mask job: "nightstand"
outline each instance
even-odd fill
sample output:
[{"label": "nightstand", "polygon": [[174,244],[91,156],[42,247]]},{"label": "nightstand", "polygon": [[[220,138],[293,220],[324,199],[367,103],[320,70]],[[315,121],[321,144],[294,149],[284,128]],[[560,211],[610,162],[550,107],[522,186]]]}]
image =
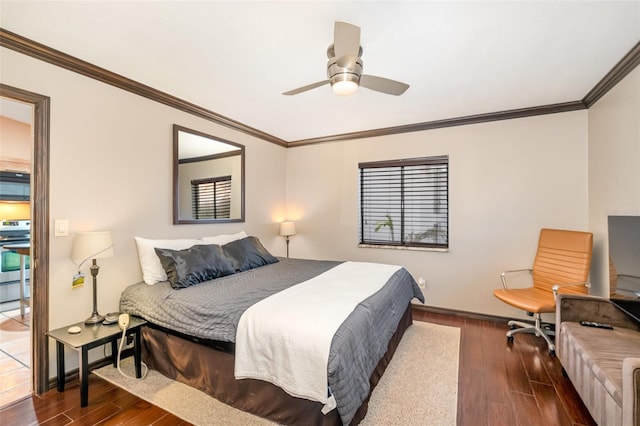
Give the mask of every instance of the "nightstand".
[{"label": "nightstand", "polygon": [[[122,335],[122,331],[117,323],[109,325],[100,324],[96,325],[85,324],[82,322],[49,331],[48,335],[56,341],[57,367],[57,390],[63,393],[65,384],[65,364],[64,345],[74,349],[79,353],[79,375],[81,398],[81,407],[88,406],[88,376],[90,372],[88,364],[88,351],[93,348],[107,343],[111,343],[113,367],[117,365],[118,340]],[[140,327],[147,322],[139,317],[131,316],[129,326],[125,335],[134,335],[134,358],[136,377],[141,378],[141,346]],[[75,334],[68,333],[68,329],[73,326],[79,326],[82,332]]]}]

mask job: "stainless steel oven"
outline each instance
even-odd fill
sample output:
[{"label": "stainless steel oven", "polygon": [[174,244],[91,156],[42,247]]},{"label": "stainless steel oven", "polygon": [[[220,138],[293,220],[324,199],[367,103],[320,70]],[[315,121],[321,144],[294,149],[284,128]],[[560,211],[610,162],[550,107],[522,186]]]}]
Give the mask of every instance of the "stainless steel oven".
[{"label": "stainless steel oven", "polygon": [[[0,220],[0,303],[18,300],[20,299],[20,255],[4,248],[5,245],[30,243],[30,220]],[[29,262],[30,258],[26,257],[26,280],[30,278]]]}]

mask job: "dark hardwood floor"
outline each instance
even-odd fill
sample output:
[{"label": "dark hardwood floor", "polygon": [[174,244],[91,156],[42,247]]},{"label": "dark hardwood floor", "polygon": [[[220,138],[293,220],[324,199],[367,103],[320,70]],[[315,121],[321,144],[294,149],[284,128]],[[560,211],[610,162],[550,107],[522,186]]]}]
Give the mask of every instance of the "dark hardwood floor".
[{"label": "dark hardwood floor", "polygon": [[513,344],[508,344],[505,334],[508,330],[507,324],[458,316],[413,310],[414,319],[445,325],[461,327],[457,424],[466,426],[501,425],[509,426],[546,425],[596,425],[568,378],[563,377],[561,364],[556,357],[549,355],[545,341],[532,335],[522,334],[515,335]]},{"label": "dark hardwood floor", "polygon": [[[564,377],[558,360],[548,354],[543,340],[529,335],[517,335],[512,345],[507,344],[505,333],[507,329],[506,324],[455,315],[414,310],[414,320],[461,327],[461,335],[457,424],[473,426],[492,425],[518,426],[533,425],[595,425],[569,380]],[[94,375],[90,375],[89,406],[80,409],[78,382],[67,385],[65,392],[59,393],[54,389],[40,396],[36,396],[23,400],[0,411],[0,425],[61,425],[65,424],[84,425],[182,425],[187,424],[175,416],[134,396]],[[416,418],[416,426],[421,424]]]}]

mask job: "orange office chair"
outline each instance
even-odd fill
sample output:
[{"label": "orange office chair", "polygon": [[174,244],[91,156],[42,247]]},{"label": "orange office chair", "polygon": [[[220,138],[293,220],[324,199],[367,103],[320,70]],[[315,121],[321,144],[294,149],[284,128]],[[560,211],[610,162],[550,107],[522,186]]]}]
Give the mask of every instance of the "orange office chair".
[{"label": "orange office chair", "polygon": [[[593,237],[592,233],[573,231],[549,229],[542,229],[540,233],[537,251],[532,269],[511,270],[502,272],[501,278],[504,289],[494,290],[494,296],[506,303],[523,310],[535,318],[534,324],[518,321],[509,321],[510,330],[506,335],[509,342],[513,342],[513,335],[522,332],[533,333],[537,336],[545,338],[550,353],[555,355],[555,347],[549,336],[554,336],[556,332],[542,327],[541,313],[555,313],[556,297],[558,293],[587,294],[590,286],[587,280],[589,273],[592,255]],[[507,287],[506,275],[517,272],[528,271],[532,274],[533,282],[533,287],[513,289]]]}]

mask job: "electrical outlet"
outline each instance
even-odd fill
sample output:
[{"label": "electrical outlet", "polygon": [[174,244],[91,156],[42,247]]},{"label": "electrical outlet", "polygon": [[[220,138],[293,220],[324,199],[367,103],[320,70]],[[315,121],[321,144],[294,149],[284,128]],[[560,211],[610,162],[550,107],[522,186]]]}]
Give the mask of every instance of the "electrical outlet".
[{"label": "electrical outlet", "polygon": [[426,281],[424,277],[419,277],[418,282],[418,284],[419,288],[423,290],[426,289]]}]

